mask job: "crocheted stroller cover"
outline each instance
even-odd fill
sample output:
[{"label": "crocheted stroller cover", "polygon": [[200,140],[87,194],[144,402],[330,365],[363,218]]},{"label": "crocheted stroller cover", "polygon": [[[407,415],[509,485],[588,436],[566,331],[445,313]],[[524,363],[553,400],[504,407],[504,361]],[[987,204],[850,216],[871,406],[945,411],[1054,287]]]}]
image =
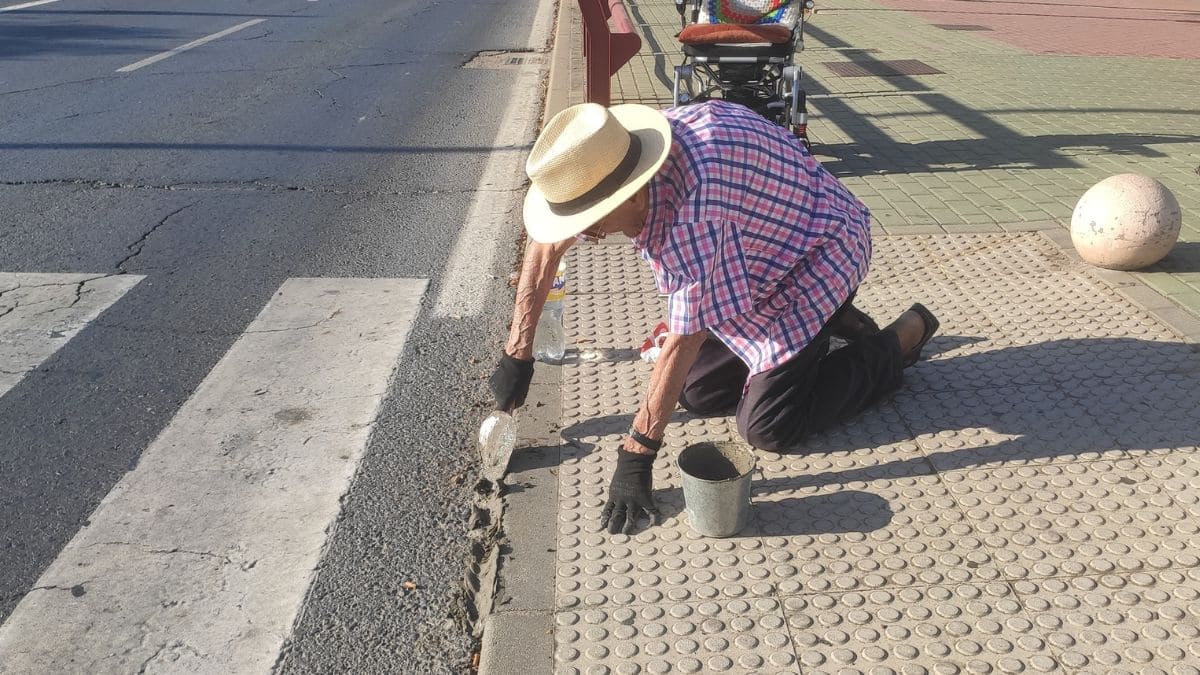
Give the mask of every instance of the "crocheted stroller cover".
[{"label": "crocheted stroller cover", "polygon": [[782,24],[794,29],[798,22],[802,4],[801,0],[700,0],[698,23],[720,24]]}]

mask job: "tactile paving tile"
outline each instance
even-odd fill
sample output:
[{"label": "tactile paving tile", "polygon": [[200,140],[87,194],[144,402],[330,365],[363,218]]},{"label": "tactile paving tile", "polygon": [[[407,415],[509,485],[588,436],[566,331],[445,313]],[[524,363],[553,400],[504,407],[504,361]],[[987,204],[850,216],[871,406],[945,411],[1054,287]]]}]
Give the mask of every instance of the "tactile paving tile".
[{"label": "tactile paving tile", "polygon": [[1152,480],[1158,483],[1177,505],[1181,506],[1194,518],[1200,519],[1200,448],[1193,447],[1142,456],[1137,462],[1150,475]]},{"label": "tactile paving tile", "polygon": [[970,235],[952,235],[945,237],[931,237],[926,241],[938,260],[937,265],[955,278],[972,278],[995,279],[1001,277],[1040,278],[1047,275],[1064,272],[1070,265],[1070,259],[1066,258],[1053,242],[1038,232],[1022,233],[1005,233]]},{"label": "tactile paving tile", "polygon": [[1021,602],[1064,666],[1075,672],[1100,675],[1146,673],[1200,674],[1200,571],[1192,568],[1148,573],[1134,573],[1018,581],[1013,584]]},{"label": "tactile paving tile", "polygon": [[675,603],[635,608],[592,609],[560,612],[555,615],[556,672],[561,673],[750,673],[796,673],[796,658],[779,602],[771,597],[761,599]]},{"label": "tactile paving tile", "polygon": [[[756,486],[754,497],[757,531],[767,545],[789,553],[790,559],[774,569],[772,579],[781,595],[805,592],[832,592],[927,584],[979,582],[999,579],[1000,573],[982,539],[968,521],[938,477],[914,465],[908,478],[880,478],[840,484],[792,488],[785,484]],[[862,469],[865,478],[879,469]]]},{"label": "tactile paving tile", "polygon": [[771,452],[756,450],[759,474],[763,481],[787,484],[791,487],[833,485],[882,478],[898,478],[931,472],[931,468],[894,406],[888,403],[883,403],[830,430],[810,436],[798,447],[788,452]]},{"label": "tactile paving tile", "polygon": [[1008,276],[978,277],[975,284],[970,284],[970,293],[1003,338],[1018,344],[1056,340],[1090,340],[1098,338],[1173,339],[1172,334],[1129,301],[1101,283],[1073,271],[1064,271],[1038,276]]},{"label": "tactile paving tile", "polygon": [[568,292],[578,294],[617,294],[622,297],[627,294],[653,294],[657,291],[649,266],[641,260],[633,244],[622,246],[584,244],[574,244],[568,251],[566,258],[568,281]]},{"label": "tactile paving tile", "polygon": [[807,675],[822,673],[1042,673],[1065,672],[1008,583],[998,582],[983,584],[934,585],[844,593],[808,594],[784,598],[784,609],[802,671]]},{"label": "tactile paving tile", "polygon": [[[1036,592],[1083,575],[1191,575],[1200,564],[1200,453],[1196,452],[1197,358],[1186,346],[1159,342],[1166,329],[1072,264],[1038,233],[878,237],[873,271],[855,303],[884,325],[916,300],[928,305],[943,321],[924,362],[907,372],[907,386],[883,404],[787,453],[759,452],[750,525],[737,538],[703,539],[688,526],[675,458],[689,442],[738,438],[734,419],[675,413],[654,470],[655,496],[666,521],[630,535],[610,535],[598,526],[618,447],[643,398],[652,367],[637,358],[636,348],[666,309],[631,246],[573,246],[575,285],[568,300],[567,329],[580,348],[564,365],[564,445],[560,470],[556,595],[559,672],[1049,672],[1071,651],[1052,642],[1061,631],[1033,625],[1008,586],[1016,580]],[[1010,284],[1026,316],[994,301],[996,284]],[[1070,667],[1107,673],[1092,648],[1076,648],[1092,665]],[[1050,330],[1025,326],[1029,310],[1044,318]],[[694,638],[704,627],[681,608],[705,615],[712,632]],[[1070,332],[1094,321],[1102,338]],[[781,622],[784,612],[792,622],[793,649]]]},{"label": "tactile paving tile", "polygon": [[970,342],[988,340],[1000,334],[980,307],[968,298],[965,289],[956,282],[946,279],[931,279],[916,283],[906,283],[894,282],[885,284],[867,283],[860,288],[854,300],[855,307],[869,314],[881,328],[887,326],[916,302],[920,302],[936,315],[941,325],[939,333],[926,351],[933,353],[959,347],[959,343],[970,344],[967,340],[955,340],[944,348],[936,343],[939,339],[948,336],[975,338]]},{"label": "tactile paving tile", "polygon": [[610,535],[600,527],[600,516],[621,435],[585,438],[578,446],[565,448],[560,477],[557,602],[563,609],[672,601],[681,602],[728,597],[771,597],[777,593],[863,589],[887,586],[993,580],[1000,576],[984,545],[950,495],[923,460],[913,460],[904,478],[887,478],[889,468],[873,467],[852,471],[845,483],[810,477],[755,479],[751,526],[731,539],[708,539],[694,533],[686,522],[677,466],[678,443],[663,449],[654,469],[655,497],[666,520],[653,528],[640,527],[633,535]]},{"label": "tactile paving tile", "polygon": [[[563,392],[563,431],[568,438],[583,435],[623,432],[628,429],[632,416],[637,413],[649,381],[653,366],[640,360],[631,349],[619,361],[584,361],[569,367],[564,377]],[[627,417],[619,429],[609,429],[610,424],[606,419],[615,417]],[[591,352],[583,352],[584,357]]]},{"label": "tactile paving tile", "polygon": [[1136,461],[1129,459],[1008,469],[957,471],[940,474],[957,501],[965,510],[969,521],[980,534],[1007,578],[1016,579],[1159,570],[1174,567],[1196,567],[1200,562],[1200,522],[1172,499],[1168,490]]},{"label": "tactile paving tile", "polygon": [[[1184,372],[1151,374],[1141,377],[1130,376],[1081,381],[1078,386],[1066,388],[1067,394],[1089,406],[1101,407],[1111,413],[1096,418],[1095,423],[1112,434],[1120,445],[1133,455],[1194,447],[1200,444],[1200,373]],[[1197,355],[1185,353],[1184,358],[1194,363]],[[1183,358],[1176,363],[1188,363]]]},{"label": "tactile paving tile", "polygon": [[[641,293],[631,293],[626,295],[596,296],[588,299],[568,297],[564,313],[564,325],[567,331],[569,341],[582,352],[592,349],[617,348],[637,349],[651,333],[656,325],[666,317],[666,299],[653,294]],[[635,350],[633,357],[638,358]]]},{"label": "tactile paving tile", "polygon": [[1082,401],[1067,397],[1055,384],[967,391],[931,392],[914,388],[897,396],[895,404],[927,457],[939,471],[978,467],[1015,466],[1072,462],[1105,458],[1126,458],[1112,431],[1097,423],[1097,419],[1120,413],[1120,409],[1101,401]]}]

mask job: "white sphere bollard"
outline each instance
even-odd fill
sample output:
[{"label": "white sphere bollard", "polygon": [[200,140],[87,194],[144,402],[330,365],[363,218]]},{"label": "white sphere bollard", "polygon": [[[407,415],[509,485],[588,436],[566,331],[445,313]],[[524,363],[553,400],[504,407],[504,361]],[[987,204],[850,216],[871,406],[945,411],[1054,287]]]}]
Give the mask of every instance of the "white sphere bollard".
[{"label": "white sphere bollard", "polygon": [[1173,247],[1180,232],[1182,220],[1181,209],[1174,195],[1158,180],[1138,174],[1120,174],[1103,180],[1092,187],[1081,197],[1074,210],[1071,227],[1072,241],[1080,256],[1090,264],[1109,269],[1130,270],[1142,268],[1161,260]]}]

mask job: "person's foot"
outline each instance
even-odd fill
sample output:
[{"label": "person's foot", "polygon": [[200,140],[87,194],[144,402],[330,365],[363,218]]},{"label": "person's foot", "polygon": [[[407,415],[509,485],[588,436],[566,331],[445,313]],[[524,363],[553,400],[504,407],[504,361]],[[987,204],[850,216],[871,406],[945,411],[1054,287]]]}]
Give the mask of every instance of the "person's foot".
[{"label": "person's foot", "polygon": [[921,350],[937,331],[940,323],[923,305],[917,303],[903,313],[891,324],[884,329],[896,332],[900,346],[903,367],[907,368],[915,363],[919,359]]}]

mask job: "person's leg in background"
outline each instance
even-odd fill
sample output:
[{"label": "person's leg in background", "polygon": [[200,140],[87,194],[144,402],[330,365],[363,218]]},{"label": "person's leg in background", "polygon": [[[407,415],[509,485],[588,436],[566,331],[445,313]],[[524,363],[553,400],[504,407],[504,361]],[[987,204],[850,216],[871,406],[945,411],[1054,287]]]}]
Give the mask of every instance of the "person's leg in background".
[{"label": "person's leg in background", "polygon": [[742,396],[749,370],[742,360],[718,339],[710,334],[702,346],[695,362],[689,371],[679,401],[680,406],[696,415],[709,416],[731,414],[736,408]]}]

